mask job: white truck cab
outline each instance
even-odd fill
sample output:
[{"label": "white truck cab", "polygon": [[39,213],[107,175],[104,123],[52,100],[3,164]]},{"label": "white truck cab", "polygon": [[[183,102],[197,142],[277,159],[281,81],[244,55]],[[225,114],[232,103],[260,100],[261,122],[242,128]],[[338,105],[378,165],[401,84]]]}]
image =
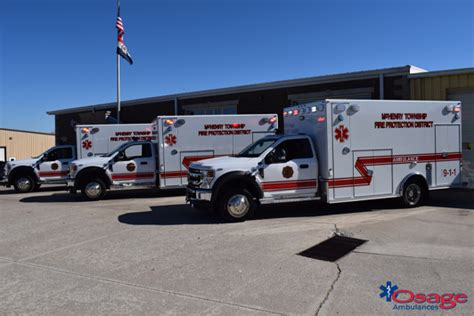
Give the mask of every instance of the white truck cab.
[{"label": "white truck cab", "polygon": [[421,205],[430,190],[446,188],[461,184],[461,104],[455,101],[399,101],[377,100],[326,100],[287,108],[284,111],[285,134],[265,137],[246,148],[235,157],[223,157],[195,162],[190,167],[186,199],[195,207],[209,206],[219,211],[224,218],[231,221],[240,221],[249,218],[259,204],[264,204],[321,199],[328,203],[334,203],[396,197],[402,197],[403,204],[410,207]]},{"label": "white truck cab", "polygon": [[64,184],[68,171],[69,163],[76,158],[76,151],[75,146],[68,145],[56,146],[49,149],[43,153],[35,157],[28,159],[16,160],[5,163],[4,177],[0,182],[8,187],[13,185],[16,191],[20,193],[30,192],[38,189],[43,183],[54,184]]},{"label": "white truck cab", "polygon": [[143,186],[163,189],[178,188],[184,188],[187,184],[187,177],[189,165],[193,162],[208,158],[237,154],[245,147],[255,141],[268,135],[274,135],[278,127],[277,114],[257,114],[255,115],[166,116],[158,116],[152,123],[152,138],[148,141],[132,141],[126,143],[105,155],[88,159],[80,159],[71,163],[67,186],[72,194],[80,191],[84,199],[93,200],[101,199],[109,189],[121,189],[139,186]]},{"label": "white truck cab", "polygon": [[5,163],[3,176],[0,182],[0,184],[9,187],[13,185],[16,192],[21,193],[30,192],[36,190],[43,184],[66,184],[69,171],[69,166],[71,162],[80,158],[88,158],[105,154],[114,148],[122,144],[131,140],[151,138],[151,124],[115,124],[113,125],[77,125],[75,130],[76,132],[76,145],[62,145],[53,147],[38,156],[29,159],[17,160]]}]

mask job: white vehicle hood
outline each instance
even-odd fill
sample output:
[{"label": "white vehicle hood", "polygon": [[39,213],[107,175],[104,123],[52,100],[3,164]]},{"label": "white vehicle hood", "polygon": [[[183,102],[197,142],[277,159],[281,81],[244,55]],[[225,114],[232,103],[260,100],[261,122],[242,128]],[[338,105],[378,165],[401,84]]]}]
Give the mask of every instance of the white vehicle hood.
[{"label": "white vehicle hood", "polygon": [[97,156],[93,157],[89,157],[76,160],[71,163],[74,164],[78,166],[99,166],[101,167],[106,164],[112,159],[114,158],[110,157],[106,157]]},{"label": "white vehicle hood", "polygon": [[249,166],[254,166],[260,161],[259,158],[235,157],[225,156],[223,157],[219,157],[202,160],[195,162],[191,164],[191,168],[202,169],[220,169],[218,168],[226,169],[230,168],[237,169],[243,169],[247,170]]},{"label": "white vehicle hood", "polygon": [[8,162],[13,169],[13,167],[22,166],[31,166],[35,164],[40,158],[28,158],[30,159],[26,159],[10,161]]}]

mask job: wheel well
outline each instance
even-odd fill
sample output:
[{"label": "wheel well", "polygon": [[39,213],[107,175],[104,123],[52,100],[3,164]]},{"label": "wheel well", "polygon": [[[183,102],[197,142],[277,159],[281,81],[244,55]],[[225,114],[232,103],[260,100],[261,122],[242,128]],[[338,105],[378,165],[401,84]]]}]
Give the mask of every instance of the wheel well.
[{"label": "wheel well", "polygon": [[109,189],[111,184],[110,181],[109,177],[106,175],[105,170],[102,169],[97,167],[91,167],[83,170],[79,172],[77,176],[76,175],[75,186],[76,188],[80,188],[82,184],[86,181],[90,180],[97,179],[97,178],[103,181],[108,189]]},{"label": "wheel well", "polygon": [[426,179],[422,175],[418,174],[412,174],[414,175],[410,175],[405,178],[400,187],[400,195],[402,195],[405,187],[408,183],[416,183],[420,184],[421,188],[423,189],[425,194],[428,193],[428,185]]},{"label": "wheel well", "polygon": [[32,176],[35,181],[38,181],[38,178],[34,171],[32,167],[23,166],[19,166],[19,167],[12,169],[9,174],[8,177],[9,184],[12,184],[15,177],[16,177],[19,175],[27,175]]},{"label": "wheel well", "polygon": [[242,174],[232,174],[227,176],[215,184],[216,188],[212,195],[213,202],[217,199],[217,197],[221,195],[221,193],[230,188],[242,188],[247,190],[257,199],[262,198],[263,194],[259,187],[251,176]]}]

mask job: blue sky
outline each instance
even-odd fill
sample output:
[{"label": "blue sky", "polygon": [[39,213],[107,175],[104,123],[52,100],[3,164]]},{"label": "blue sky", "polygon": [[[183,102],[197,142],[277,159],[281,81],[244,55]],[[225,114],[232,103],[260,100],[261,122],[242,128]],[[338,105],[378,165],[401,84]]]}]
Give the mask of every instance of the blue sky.
[{"label": "blue sky", "polygon": [[[132,67],[122,61],[122,100],[205,89],[352,71],[407,65],[411,64],[430,70],[474,67],[474,9],[472,0],[352,0],[314,1],[304,0],[249,0],[121,0],[125,32],[125,41],[134,59]],[[116,92],[116,28],[116,0],[0,0],[0,127],[45,131],[54,131],[54,118],[45,114],[49,110],[115,101]]]}]

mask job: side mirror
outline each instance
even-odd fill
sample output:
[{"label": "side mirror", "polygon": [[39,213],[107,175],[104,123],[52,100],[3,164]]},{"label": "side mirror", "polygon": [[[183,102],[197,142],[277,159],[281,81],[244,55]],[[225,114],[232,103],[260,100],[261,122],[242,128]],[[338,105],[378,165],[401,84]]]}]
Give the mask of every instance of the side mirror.
[{"label": "side mirror", "polygon": [[119,152],[115,158],[116,161],[121,161],[125,160],[126,157],[124,152],[122,151],[120,152]]},{"label": "side mirror", "polygon": [[286,162],[286,152],[283,148],[279,147],[278,147],[269,153],[265,160],[265,161],[267,164],[278,163]]},{"label": "side mirror", "polygon": [[264,161],[260,161],[257,165],[257,171],[259,175],[263,178],[264,178],[264,165],[265,165]]},{"label": "side mirror", "polygon": [[45,155],[45,161],[52,161],[57,160],[56,158],[56,154],[52,153],[49,153]]},{"label": "side mirror", "polygon": [[277,161],[278,162],[286,162],[287,158],[286,156],[286,152],[283,148],[279,147],[275,149],[275,158]]}]

